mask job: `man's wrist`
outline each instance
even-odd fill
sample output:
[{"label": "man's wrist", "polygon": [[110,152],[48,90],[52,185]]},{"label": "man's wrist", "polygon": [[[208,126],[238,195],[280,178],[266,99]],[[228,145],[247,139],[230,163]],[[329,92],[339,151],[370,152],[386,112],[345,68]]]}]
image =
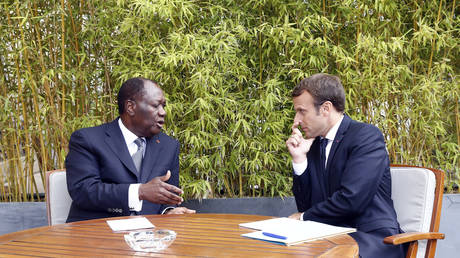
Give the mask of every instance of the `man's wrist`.
[{"label": "man's wrist", "polygon": [[142,207],[142,200],[139,199],[139,190],[140,184],[131,184],[129,185],[128,194],[128,206],[130,211],[141,211]]},{"label": "man's wrist", "polygon": [[306,158],[302,163],[298,163],[292,162],[294,173],[298,176],[302,175],[307,168],[308,166],[308,161]]},{"label": "man's wrist", "polygon": [[176,207],[169,206],[171,207],[166,207],[162,212],[161,214],[164,215],[162,214],[167,214],[167,213],[175,208]]},{"label": "man's wrist", "polygon": [[144,184],[139,184],[138,193],[139,200],[144,200],[143,188]]},{"label": "man's wrist", "polygon": [[302,163],[307,159],[305,154],[304,156],[296,157],[292,157],[292,162],[298,164]]}]

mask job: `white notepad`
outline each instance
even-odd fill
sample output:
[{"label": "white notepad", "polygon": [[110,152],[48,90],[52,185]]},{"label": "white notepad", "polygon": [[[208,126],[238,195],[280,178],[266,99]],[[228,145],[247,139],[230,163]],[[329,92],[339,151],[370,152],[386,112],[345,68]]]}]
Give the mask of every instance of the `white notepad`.
[{"label": "white notepad", "polygon": [[[291,245],[319,239],[349,233],[356,232],[356,228],[339,227],[313,221],[303,221],[287,218],[274,218],[276,219],[271,219],[253,222],[238,224],[242,227],[246,227],[260,231],[242,234],[242,236],[261,240],[285,244],[286,245]],[[275,235],[280,237],[271,237],[267,235]],[[268,233],[266,236],[263,232]]]},{"label": "white notepad", "polygon": [[141,217],[139,218],[122,219],[118,220],[108,220],[107,223],[113,231],[121,231],[134,230],[141,229],[152,228],[156,227],[145,217]]}]

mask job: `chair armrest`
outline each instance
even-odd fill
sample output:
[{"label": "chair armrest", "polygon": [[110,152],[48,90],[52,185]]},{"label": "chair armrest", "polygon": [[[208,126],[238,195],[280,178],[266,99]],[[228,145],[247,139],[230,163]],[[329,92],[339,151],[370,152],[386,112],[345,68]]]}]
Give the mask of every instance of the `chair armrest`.
[{"label": "chair armrest", "polygon": [[397,245],[405,243],[412,242],[418,240],[442,239],[446,238],[444,237],[446,236],[442,233],[436,232],[428,232],[424,233],[418,232],[410,232],[408,233],[403,233],[390,236],[384,238],[384,243],[389,244]]}]

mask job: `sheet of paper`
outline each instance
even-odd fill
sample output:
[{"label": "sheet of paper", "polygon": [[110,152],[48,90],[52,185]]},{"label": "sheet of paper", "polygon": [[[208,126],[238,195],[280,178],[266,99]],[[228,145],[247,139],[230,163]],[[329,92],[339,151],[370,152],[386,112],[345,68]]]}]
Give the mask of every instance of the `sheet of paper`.
[{"label": "sheet of paper", "polygon": [[[268,241],[281,243],[289,245],[303,242],[315,240],[331,236],[355,232],[356,228],[339,227],[312,221],[303,221],[286,218],[277,218],[240,224],[240,226],[258,230],[261,230],[259,231],[243,234],[242,236]],[[263,232],[280,236],[287,238],[285,239],[276,238],[264,235]]]},{"label": "sheet of paper", "polygon": [[297,223],[293,221],[295,221],[295,220],[283,217],[279,218],[276,218],[258,221],[238,224],[240,225],[239,226],[253,229],[258,230],[262,230],[266,228],[270,228],[279,226],[280,225],[289,225]]},{"label": "sheet of paper", "polygon": [[107,223],[113,231],[121,231],[132,230],[149,228],[153,228],[155,227],[148,219],[144,217],[139,217],[141,218],[122,219],[118,220],[108,220]]}]

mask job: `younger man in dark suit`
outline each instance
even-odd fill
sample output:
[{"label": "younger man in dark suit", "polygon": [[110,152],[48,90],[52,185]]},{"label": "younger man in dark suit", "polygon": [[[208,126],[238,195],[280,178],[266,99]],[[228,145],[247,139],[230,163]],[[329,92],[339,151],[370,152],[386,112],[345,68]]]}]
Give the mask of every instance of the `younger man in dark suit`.
[{"label": "younger man in dark suit", "polygon": [[[344,115],[345,101],[345,95],[343,87],[338,77],[325,74],[316,74],[308,78],[303,79],[294,89],[292,93],[294,108],[296,112],[290,138],[286,142],[289,151],[293,160],[293,191],[299,212],[289,216],[294,219],[311,220],[341,226],[357,228],[357,232],[350,234],[358,242],[360,257],[405,257],[404,247],[387,245],[382,242],[385,236],[401,233],[391,197],[391,178],[388,155],[382,133],[374,126],[354,121],[349,116]],[[306,136],[304,137],[299,129],[299,126]]]},{"label": "younger man in dark suit", "polygon": [[77,130],[71,136],[69,144],[69,152],[66,158],[67,182],[69,192],[73,200],[68,217],[67,222],[108,217],[144,214],[166,214],[192,213],[196,212],[183,207],[167,207],[166,205],[179,205],[183,200],[179,195],[183,193],[179,186],[179,142],[161,132],[163,126],[166,113],[164,109],[166,103],[164,95],[157,83],[144,78],[133,78],[124,82],[118,93],[118,105],[120,117],[111,122],[94,127]]}]

